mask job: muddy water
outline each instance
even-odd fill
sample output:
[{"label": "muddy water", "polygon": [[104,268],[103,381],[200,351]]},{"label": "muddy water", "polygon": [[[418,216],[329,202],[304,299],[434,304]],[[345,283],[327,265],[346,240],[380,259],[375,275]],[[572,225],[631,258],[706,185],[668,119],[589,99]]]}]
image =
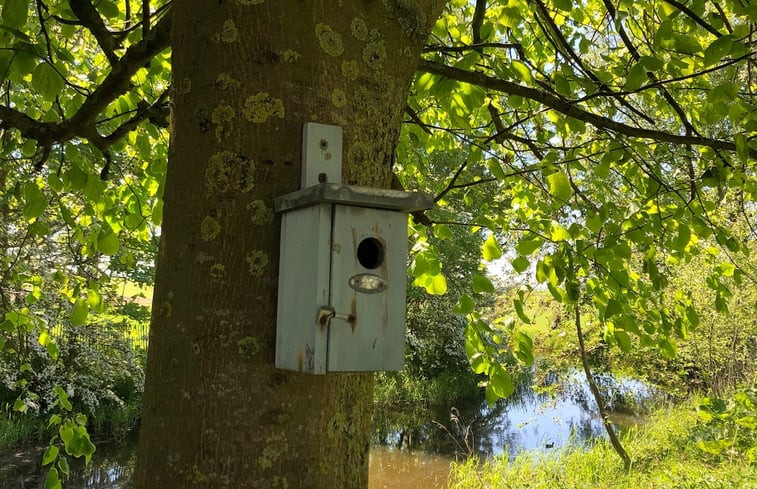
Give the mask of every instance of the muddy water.
[{"label": "muddy water", "polygon": [[452,459],[446,456],[434,455],[421,452],[412,452],[379,446],[372,448],[370,458],[369,489],[441,489],[446,488],[447,478]]},{"label": "muddy water", "polygon": [[[370,482],[369,489],[443,489],[446,485],[451,459],[447,457],[382,447],[373,447],[370,457]],[[100,445],[89,466],[84,467],[77,463],[73,468],[74,475],[65,485],[65,489],[131,489],[133,469],[136,462],[136,440],[129,440],[119,445]],[[42,489],[44,485],[44,474],[40,469],[40,462],[43,451],[41,448],[25,450],[0,457],[0,489]]]}]

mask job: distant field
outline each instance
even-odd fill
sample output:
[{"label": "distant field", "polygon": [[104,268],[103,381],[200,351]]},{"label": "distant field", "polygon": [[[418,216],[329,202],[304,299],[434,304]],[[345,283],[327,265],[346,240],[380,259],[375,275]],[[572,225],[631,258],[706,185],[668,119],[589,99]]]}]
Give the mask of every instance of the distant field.
[{"label": "distant field", "polygon": [[153,293],[153,288],[150,286],[141,286],[133,282],[126,280],[121,280],[117,289],[124,298],[143,306],[150,307],[152,303]]}]

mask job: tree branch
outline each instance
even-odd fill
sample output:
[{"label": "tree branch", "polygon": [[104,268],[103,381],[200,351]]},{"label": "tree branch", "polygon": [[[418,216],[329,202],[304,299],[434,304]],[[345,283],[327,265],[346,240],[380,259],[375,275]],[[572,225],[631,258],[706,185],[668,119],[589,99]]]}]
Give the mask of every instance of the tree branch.
[{"label": "tree branch", "polygon": [[462,172],[466,167],[468,163],[467,157],[466,159],[459,168],[458,168],[448,184],[435,198],[434,196],[434,202],[437,202],[443,198],[449,191],[453,189],[457,180],[460,176]]},{"label": "tree branch", "polygon": [[[418,70],[508,94],[517,95],[544,105],[565,115],[586,122],[600,129],[616,132],[620,134],[632,137],[684,145],[694,145],[735,152],[737,146],[731,142],[696,136],[683,136],[646,128],[630,126],[606,117],[595,114],[577,106],[574,101],[565,99],[548,92],[492,77],[479,72],[468,71],[444,65],[437,62],[422,60],[419,65]],[[749,149],[749,154],[753,157],[757,157],[757,150]]]},{"label": "tree branch", "polygon": [[457,46],[435,45],[427,46],[423,48],[423,52],[459,53],[474,50],[479,50],[484,48],[513,49],[520,51],[522,47],[520,43],[507,43],[485,42],[468,45]]},{"label": "tree branch", "polygon": [[721,33],[711,25],[707,23],[699,16],[690,9],[684,5],[675,0],[663,0],[664,2],[669,4],[682,12],[706,30],[718,38],[722,37],[723,34]]},{"label": "tree branch", "polygon": [[149,36],[138,43],[130,47],[111,72],[94,92],[90,95],[70,121],[70,125],[76,127],[85,121],[93,119],[98,114],[113,100],[128,90],[130,86],[130,79],[136,71],[146,64],[155,56],[168,47],[170,41],[171,21],[171,15],[165,15],[150,32]]},{"label": "tree branch", "polygon": [[501,145],[506,139],[518,142],[525,145],[529,148],[536,158],[540,160],[544,158],[544,155],[532,140],[515,135],[511,133],[509,128],[505,128],[501,120],[501,116],[496,108],[490,103],[488,106],[488,110],[496,129],[496,133],[485,140],[485,144],[493,140]]},{"label": "tree branch", "polygon": [[134,116],[126,122],[122,124],[110,134],[107,136],[103,137],[103,141],[109,146],[113,144],[125,136],[145,120],[167,115],[168,109],[166,102],[168,95],[168,90],[165,90],[152,104],[139,108]]},{"label": "tree branch", "polygon": [[136,71],[147,63],[156,55],[168,47],[170,39],[171,21],[170,15],[164,15],[151,31],[148,37],[129,47],[126,52],[117,62],[104,80],[86,99],[79,109],[70,119],[59,122],[44,122],[38,121],[11,107],[0,105],[0,129],[18,129],[25,138],[37,140],[40,146],[49,148],[53,143],[66,141],[77,136],[86,137],[95,141],[104,139],[95,131],[95,119],[111,102],[131,88],[130,79]]},{"label": "tree branch", "polygon": [[[627,108],[650,124],[655,123],[652,119],[630,103],[619,94],[615,92],[606,84],[602,82],[596,74],[588,68],[565,38],[557,25],[550,15],[546,5],[540,0],[535,0],[538,7],[537,13],[541,15],[534,14],[537,22],[542,29],[544,33],[548,38],[554,36],[554,43],[555,49],[562,53],[568,60],[572,60],[579,69],[597,86],[603,91],[609,94],[623,106]],[[547,24],[549,28],[545,28],[540,21],[538,17],[542,17]]]},{"label": "tree branch", "polygon": [[119,47],[113,35],[106,27],[100,15],[92,3],[88,0],[67,0],[70,6],[72,11],[86,28],[92,33],[112,66],[115,66],[118,62],[118,58],[114,51]]},{"label": "tree branch", "polygon": [[404,109],[405,113],[409,115],[412,121],[419,126],[422,130],[428,134],[432,134],[431,130],[428,127],[420,118],[416,111],[409,105],[406,105]]},{"label": "tree branch", "polygon": [[721,5],[717,2],[712,2],[719,14],[728,32],[731,33],[733,32],[733,29],[729,21],[727,16],[723,10]]},{"label": "tree branch", "polygon": [[481,34],[481,28],[483,24],[485,17],[487,6],[487,0],[476,0],[476,4],[472,21],[471,26],[473,37],[474,44],[481,44],[483,40],[482,41]]}]

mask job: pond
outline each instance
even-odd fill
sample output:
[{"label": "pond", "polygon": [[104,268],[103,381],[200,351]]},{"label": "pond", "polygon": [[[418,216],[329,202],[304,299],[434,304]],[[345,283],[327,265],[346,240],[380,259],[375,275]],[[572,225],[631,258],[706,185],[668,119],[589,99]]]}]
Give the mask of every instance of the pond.
[{"label": "pond", "polygon": [[[554,451],[570,443],[582,443],[606,436],[588,388],[576,371],[560,378],[554,373],[547,373],[536,390],[527,384],[507,400],[496,403],[491,409],[483,401],[457,406],[440,406],[434,409],[376,409],[373,432],[373,446],[370,459],[370,489],[445,488],[450,462],[474,454],[485,458],[505,454],[511,457],[523,450],[542,452]],[[136,436],[119,444],[99,444],[91,463],[86,468],[80,463],[72,467],[74,474],[66,485],[66,489],[129,489],[131,477],[136,459]],[[34,449],[0,457],[0,487],[11,489],[42,489],[43,477],[39,465],[43,449]],[[598,376],[597,380],[615,411],[629,405],[643,408],[656,400],[657,393],[641,382],[630,379],[616,380],[609,376]],[[613,416],[613,422],[620,427],[640,422],[637,416]]]},{"label": "pond", "polygon": [[[394,409],[375,413],[374,426],[374,444],[453,457],[472,454],[485,458],[507,454],[511,458],[521,451],[549,452],[557,450],[570,443],[579,444],[607,436],[588,386],[580,372],[573,371],[559,376],[553,372],[546,373],[536,387],[527,382],[509,398],[498,402],[490,409],[484,401],[452,406],[439,406],[427,409]],[[638,423],[644,418],[631,413],[647,413],[663,395],[639,380],[624,378],[617,379],[607,374],[595,375],[595,379],[612,413],[613,424],[621,430]]]}]

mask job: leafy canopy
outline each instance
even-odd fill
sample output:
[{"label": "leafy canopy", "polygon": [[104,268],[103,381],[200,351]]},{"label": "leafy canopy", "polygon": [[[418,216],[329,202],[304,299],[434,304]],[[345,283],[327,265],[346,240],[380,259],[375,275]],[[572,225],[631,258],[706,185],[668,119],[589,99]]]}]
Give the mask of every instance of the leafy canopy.
[{"label": "leafy canopy", "polygon": [[[756,272],[739,260],[746,240],[754,238],[756,128],[754,27],[757,7],[748,1],[659,0],[451,0],[435,27],[418,68],[395,167],[404,186],[428,189],[437,195],[438,210],[415,216],[418,241],[411,268],[415,284],[436,295],[451,289],[434,242],[455,237],[450,228],[460,223],[479,237],[483,260],[509,259],[514,274],[528,274],[560,303],[592,308],[603,325],[606,340],[626,350],[638,343],[658,347],[666,355],[675,355],[675,339],[698,325],[698,316],[687,296],[665,296],[671,268],[707,247],[717,248],[708,280],[717,310],[725,310],[732,284],[754,284]],[[0,13],[0,201],[4,218],[0,282],[4,332],[22,328],[41,332],[60,322],[85,323],[110,272],[134,274],[149,263],[162,210],[160,198],[166,168],[170,6],[166,1],[5,0]],[[504,340],[475,308],[495,287],[482,268],[477,267],[455,310],[468,316],[467,349],[475,370],[490,375],[489,398],[506,395],[513,386],[497,355],[511,350],[524,362],[531,361],[529,337],[518,333],[516,321],[502,321],[513,332]],[[442,151],[465,156],[453,166],[430,161],[428,156]],[[36,250],[43,245],[67,258],[46,261]],[[528,323],[521,297],[512,303],[517,319]],[[65,314],[48,317],[49,303],[57,303]],[[747,222],[747,230],[739,235],[731,223]]]}]

